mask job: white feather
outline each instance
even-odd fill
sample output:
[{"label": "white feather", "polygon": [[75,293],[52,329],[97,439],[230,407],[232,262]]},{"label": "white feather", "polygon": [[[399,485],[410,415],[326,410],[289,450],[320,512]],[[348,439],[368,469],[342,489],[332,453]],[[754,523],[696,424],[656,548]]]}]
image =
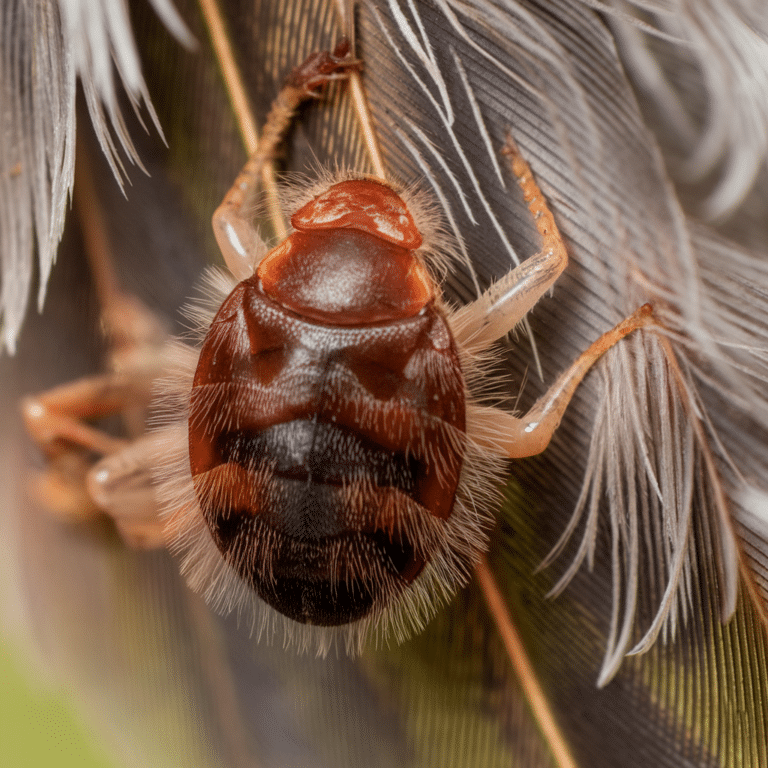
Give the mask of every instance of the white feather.
[{"label": "white feather", "polygon": [[[76,77],[80,77],[97,136],[119,182],[122,176],[122,161],[113,137],[131,162],[141,164],[121,116],[115,79],[115,71],[136,111],[144,104],[159,132],[160,128],[148,96],[124,0],[6,0],[0,13],[0,100],[3,124],[0,138],[0,346],[13,353],[21,329],[32,284],[35,253],[38,267],[38,308],[42,308],[46,287],[61,236],[74,175]],[[191,46],[194,41],[169,0],[151,0],[154,9],[181,43]]]},{"label": "white feather", "polygon": [[[768,102],[765,97],[768,86],[768,19],[763,2],[751,0],[698,0],[694,2],[675,0],[652,4],[630,0],[616,0],[608,7],[607,3],[594,4],[608,12],[620,40],[624,58],[641,91],[652,100],[665,118],[665,129],[674,131],[677,160],[671,165],[679,181],[689,184],[702,184],[707,190],[699,204],[699,213],[709,219],[720,219],[729,215],[740,205],[751,189],[768,156]],[[700,74],[700,82],[682,81],[677,75],[688,65],[692,65]],[[650,25],[630,16],[633,7],[637,14],[652,20]],[[691,112],[691,104],[698,104],[701,111]],[[715,185],[706,181],[712,174],[716,179]]]},{"label": "white feather", "polygon": [[[658,637],[671,638],[686,618],[697,560],[720,566],[721,614],[728,619],[736,606],[739,560],[728,497],[739,486],[722,478],[738,438],[726,439],[723,421],[708,413],[701,389],[713,385],[740,413],[765,426],[764,380],[768,342],[763,263],[757,254],[741,250],[692,224],[668,180],[668,162],[636,115],[630,93],[622,101],[585,88],[567,41],[516,5],[506,10],[504,20],[481,27],[490,43],[483,55],[490,74],[464,73],[457,54],[443,56],[441,78],[458,66],[448,106],[425,61],[426,43],[415,33],[419,8],[401,2],[402,12],[377,21],[435,117],[431,140],[455,168],[464,166],[475,221],[487,217],[487,226],[509,228],[476,185],[470,162],[484,168],[484,190],[491,184],[495,159],[482,158],[485,139],[456,150],[452,136],[463,129],[459,115],[479,115],[492,136],[501,121],[511,130],[553,204],[575,264],[568,272],[624,314],[650,299],[664,327],[658,341],[626,342],[609,357],[610,375],[599,397],[584,485],[575,514],[553,554],[559,553],[577,529],[583,536],[553,593],[563,590],[584,562],[592,564],[599,530],[605,525],[612,538],[613,607],[600,683],[605,684],[616,673],[625,654],[647,651]],[[655,97],[668,119],[660,124],[681,133],[687,164],[719,178],[717,185],[691,177],[708,216],[732,211],[749,191],[766,154],[766,54],[749,70],[741,44],[752,57],[763,46],[765,19],[752,23],[737,3],[612,4],[584,2],[603,11],[622,34],[620,52],[640,83],[656,85]],[[524,115],[498,115],[487,84],[504,71],[512,38],[526,96],[546,89],[540,121]],[[492,2],[454,0],[438,6],[458,38],[471,39],[476,18],[494,19],[498,10]],[[420,115],[412,124],[400,121],[393,131],[410,155],[430,158]],[[675,82],[675,63],[686,57],[694,84]],[[688,111],[695,91],[708,111],[704,116]],[[693,531],[706,528],[713,536],[695,538]],[[437,162],[431,171],[442,178]]]}]

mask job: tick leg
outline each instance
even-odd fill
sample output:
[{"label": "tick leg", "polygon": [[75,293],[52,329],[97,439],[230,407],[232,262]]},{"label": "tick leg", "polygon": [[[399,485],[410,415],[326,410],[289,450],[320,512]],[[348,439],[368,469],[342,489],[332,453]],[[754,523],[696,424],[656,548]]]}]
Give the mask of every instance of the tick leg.
[{"label": "tick leg", "polygon": [[94,517],[100,510],[86,490],[86,478],[93,462],[93,453],[104,455],[122,451],[129,441],[113,437],[82,421],[88,418],[96,418],[118,412],[130,405],[142,410],[149,397],[149,382],[143,376],[139,382],[132,375],[111,373],[82,379],[24,399],[21,408],[27,431],[45,453],[49,463],[45,471],[36,473],[32,485],[33,494],[46,510],[60,517],[72,520],[82,520]]},{"label": "tick leg", "polygon": [[318,96],[317,89],[329,81],[345,78],[351,70],[359,68],[360,63],[349,55],[349,44],[345,39],[331,52],[320,52],[312,54],[306,61],[292,72],[273,104],[255,151],[246,163],[222,202],[213,215],[213,229],[226,264],[233,276],[239,281],[251,276],[255,268],[257,255],[264,251],[261,239],[246,215],[264,168],[272,159],[299,105],[305,100]]},{"label": "tick leg", "polygon": [[[125,541],[130,545],[145,548],[163,545],[162,525],[158,517],[150,473],[152,458],[150,449],[154,435],[131,440],[115,438],[85,423],[83,419],[99,417],[136,408],[143,411],[150,397],[151,377],[114,373],[91,377],[61,386],[40,395],[25,398],[21,407],[28,431],[49,458],[49,467],[35,478],[33,489],[38,499],[47,509],[60,517],[83,520],[104,511],[112,517]],[[93,466],[93,453],[105,456]]]},{"label": "tick leg", "polygon": [[88,493],[100,510],[107,513],[114,521],[123,538],[129,545],[145,549],[164,546],[163,524],[159,518],[150,469],[153,465],[156,454],[154,447],[157,437],[154,433],[133,441],[121,451],[108,455],[91,468],[86,478]]},{"label": "tick leg", "polygon": [[501,409],[492,407],[471,407],[467,414],[467,431],[479,445],[512,458],[522,458],[538,454],[547,447],[577,387],[594,363],[609,349],[632,331],[654,323],[651,305],[645,304],[629,317],[597,340],[564,372],[523,418],[517,417]]},{"label": "tick leg", "polygon": [[72,452],[62,453],[50,462],[44,471],[34,472],[29,481],[29,490],[32,496],[48,514],[71,523],[89,520],[97,517],[101,512],[86,489],[86,476],[92,465],[91,455]]},{"label": "tick leg", "polygon": [[96,456],[118,454],[129,447],[130,439],[113,437],[85,421],[115,414],[121,414],[128,436],[135,437],[143,432],[147,407],[151,398],[152,383],[161,366],[161,350],[166,338],[165,330],[157,317],[138,300],[122,291],[114,267],[106,221],[93,180],[87,147],[79,144],[76,171],[75,208],[79,218],[87,256],[100,306],[102,324],[109,341],[109,360],[114,370],[61,385],[46,392],[24,398],[21,409],[28,433],[49,459],[46,471],[37,474],[31,486],[37,498],[48,511],[66,518],[80,520],[92,517],[100,511],[98,504],[87,492],[87,479]]},{"label": "tick leg", "polygon": [[502,153],[509,158],[511,166],[542,239],[542,249],[493,285],[474,302],[462,308],[452,315],[451,324],[457,343],[471,353],[480,351],[512,330],[555,282],[567,265],[568,259],[565,245],[546,201],[533,176],[528,164],[521,155],[512,138],[508,136]]},{"label": "tick leg", "polygon": [[148,402],[150,383],[129,374],[110,373],[86,378],[60,386],[41,394],[25,397],[22,403],[22,412],[28,432],[50,458],[73,446],[102,454],[111,453],[122,448],[127,444],[126,440],[115,438],[85,423],[82,419],[97,418],[118,412],[130,404],[135,405]]}]

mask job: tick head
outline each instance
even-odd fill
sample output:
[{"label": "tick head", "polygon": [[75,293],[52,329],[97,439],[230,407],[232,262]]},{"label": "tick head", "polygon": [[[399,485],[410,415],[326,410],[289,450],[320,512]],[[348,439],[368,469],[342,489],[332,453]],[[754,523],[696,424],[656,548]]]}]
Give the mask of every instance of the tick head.
[{"label": "tick head", "polygon": [[422,237],[411,214],[402,198],[388,186],[380,182],[366,179],[355,179],[336,183],[307,203],[292,216],[291,223],[296,230],[305,232],[323,230],[354,229],[409,250],[415,250],[422,245]]}]

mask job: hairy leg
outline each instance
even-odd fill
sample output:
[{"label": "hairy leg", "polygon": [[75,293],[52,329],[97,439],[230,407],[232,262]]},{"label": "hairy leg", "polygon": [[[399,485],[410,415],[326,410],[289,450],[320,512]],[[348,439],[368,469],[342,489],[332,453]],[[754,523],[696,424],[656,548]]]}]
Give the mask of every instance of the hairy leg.
[{"label": "hairy leg", "polygon": [[265,166],[272,161],[274,155],[300,104],[309,98],[318,97],[317,89],[327,82],[345,78],[350,70],[359,68],[359,62],[348,55],[348,43],[342,41],[333,52],[320,52],[312,54],[306,61],[292,72],[272,106],[255,151],[248,160],[214,214],[212,221],[214,233],[228,269],[238,281],[248,278],[252,275],[258,263],[259,255],[263,255],[265,251],[260,237],[246,216],[249,205],[253,200]]},{"label": "hairy leg", "polygon": [[541,453],[548,445],[577,387],[591,367],[606,351],[631,332],[654,323],[651,305],[645,304],[634,313],[598,339],[583,353],[572,364],[539,399],[525,416],[517,417],[501,409],[493,407],[470,407],[467,414],[467,431],[474,440],[482,446],[511,458],[523,458]]},{"label": "hairy leg", "polygon": [[470,353],[481,351],[512,330],[555,282],[567,265],[568,257],[564,242],[545,199],[534,178],[528,164],[521,155],[513,140],[509,136],[502,152],[509,160],[537,229],[542,239],[542,250],[514,269],[492,286],[475,301],[454,313],[451,318],[451,324],[457,343]]}]

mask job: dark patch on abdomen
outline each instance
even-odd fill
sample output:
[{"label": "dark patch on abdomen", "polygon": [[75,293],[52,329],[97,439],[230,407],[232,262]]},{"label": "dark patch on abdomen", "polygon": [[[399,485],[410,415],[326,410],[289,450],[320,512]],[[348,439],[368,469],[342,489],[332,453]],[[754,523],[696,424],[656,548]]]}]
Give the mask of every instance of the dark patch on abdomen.
[{"label": "dark patch on abdomen", "polygon": [[[350,532],[317,540],[298,538],[277,532],[262,519],[242,514],[220,517],[212,532],[221,551],[243,579],[272,607],[293,620],[323,626],[336,626],[358,620],[368,614],[375,603],[385,595],[391,597],[412,582],[426,565],[408,541],[384,531],[375,531],[371,533]],[[266,570],[261,562],[239,560],[236,555],[245,544],[270,539],[270,568]],[[339,555],[335,564],[343,575],[329,573],[328,552],[333,546]],[[378,569],[369,569],[372,562],[378,563]]]},{"label": "dark patch on abdomen", "polygon": [[215,444],[222,463],[236,463],[247,469],[256,469],[267,459],[273,484],[278,484],[281,490],[279,509],[242,510],[247,514],[264,516],[273,529],[295,537],[314,539],[341,534],[347,529],[347,515],[338,506],[342,501],[341,487],[363,482],[367,487],[394,488],[420,504],[418,496],[419,478],[425,471],[423,463],[414,456],[385,449],[348,429],[333,424],[307,420],[299,420],[276,425],[257,433],[232,432],[221,435]]}]

